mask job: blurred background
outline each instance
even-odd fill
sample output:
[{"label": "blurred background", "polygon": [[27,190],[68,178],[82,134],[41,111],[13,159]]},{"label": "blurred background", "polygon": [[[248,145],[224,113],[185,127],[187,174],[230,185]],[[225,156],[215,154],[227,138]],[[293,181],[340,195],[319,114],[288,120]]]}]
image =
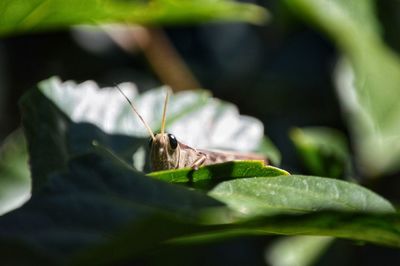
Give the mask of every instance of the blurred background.
[{"label": "blurred background", "polygon": [[[279,149],[282,155],[281,167],[293,173],[310,174],[298,155],[288,133],[293,127],[322,126],[338,129],[350,139],[348,130],[335,89],[333,73],[339,58],[339,53],[333,42],[320,31],[306,23],[282,1],[246,1],[268,8],[273,18],[267,25],[259,26],[239,22],[168,26],[161,29],[135,29],[134,39],[125,39],[91,27],[76,27],[69,29],[20,34],[0,38],[0,142],[21,125],[18,102],[22,94],[39,82],[52,76],[58,76],[63,80],[83,81],[93,79],[101,86],[108,86],[125,81],[135,82],[141,92],[163,84],[176,81],[168,79],[168,73],[183,77],[189,86],[199,86],[212,92],[213,96],[236,104],[242,114],[254,116],[264,123],[265,133]],[[400,259],[398,250],[369,245],[358,246],[351,242],[338,240],[334,243],[317,263],[317,265],[365,265],[389,264]],[[386,44],[395,51],[400,52],[400,41],[398,31],[400,24],[400,3],[395,0],[376,0],[376,11],[380,24],[380,31]],[[246,238],[232,241],[223,247],[223,251],[239,249],[244,258],[239,255],[231,257],[232,261],[223,263],[236,266],[238,261],[248,260],[249,265],[264,265],[265,259],[262,255],[265,247],[271,240]],[[400,201],[398,173],[392,172],[383,179],[364,180],[363,184],[396,204]],[[210,257],[217,257],[222,247],[217,245],[205,247]],[[165,66],[169,70],[157,69],[159,62],[168,62]],[[145,42],[154,37],[156,43],[151,47]],[[203,265],[211,265],[205,257]],[[120,35],[130,34],[122,30]],[[351,139],[349,149],[353,152]]]}]

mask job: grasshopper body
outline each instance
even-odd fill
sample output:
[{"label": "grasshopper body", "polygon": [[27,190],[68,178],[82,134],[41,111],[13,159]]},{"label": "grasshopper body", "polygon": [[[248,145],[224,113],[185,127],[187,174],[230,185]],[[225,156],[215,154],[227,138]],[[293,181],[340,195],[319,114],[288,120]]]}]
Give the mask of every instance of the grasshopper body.
[{"label": "grasshopper body", "polygon": [[148,125],[136,109],[132,103],[118,86],[118,89],[128,101],[133,110],[138,116],[148,131],[151,137],[150,140],[150,155],[152,170],[155,171],[190,167],[196,170],[200,166],[213,164],[236,160],[260,160],[267,163],[267,159],[261,155],[250,153],[243,153],[226,151],[208,150],[195,149],[178,141],[176,137],[172,134],[163,132],[165,128],[166,114],[169,93],[167,92],[164,105],[162,119],[161,132],[157,134],[154,134]]},{"label": "grasshopper body", "polygon": [[154,171],[189,167],[196,169],[201,166],[236,160],[261,160],[266,162],[266,157],[257,154],[210,150],[195,149],[178,141],[174,135],[166,133],[155,134],[155,139],[150,139],[150,152],[152,168]]}]

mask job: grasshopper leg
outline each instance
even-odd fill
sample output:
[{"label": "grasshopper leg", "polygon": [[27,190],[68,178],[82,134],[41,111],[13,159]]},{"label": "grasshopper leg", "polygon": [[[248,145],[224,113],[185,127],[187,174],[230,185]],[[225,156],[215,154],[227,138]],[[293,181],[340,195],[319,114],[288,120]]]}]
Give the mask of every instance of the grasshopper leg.
[{"label": "grasshopper leg", "polygon": [[198,159],[194,161],[192,165],[191,166],[192,169],[194,170],[198,170],[199,167],[206,161],[207,157],[205,154],[201,153],[200,154],[200,155]]}]

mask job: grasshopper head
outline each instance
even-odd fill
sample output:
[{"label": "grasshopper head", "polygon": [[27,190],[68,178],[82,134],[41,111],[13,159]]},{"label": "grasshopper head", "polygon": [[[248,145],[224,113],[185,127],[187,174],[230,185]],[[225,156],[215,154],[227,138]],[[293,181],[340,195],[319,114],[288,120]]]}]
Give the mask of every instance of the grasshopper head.
[{"label": "grasshopper head", "polygon": [[173,134],[165,133],[159,133],[154,136],[154,140],[152,137],[150,140],[150,155],[152,168],[154,171],[163,170],[173,169],[177,168],[179,161],[180,149],[179,144],[176,138]]},{"label": "grasshopper head", "polygon": [[136,109],[133,104],[120,88],[116,86],[119,91],[125,98],[134,112],[138,117],[141,121],[149,133],[151,137],[150,142],[150,156],[152,167],[154,171],[172,169],[178,168],[179,163],[180,149],[179,144],[177,140],[173,134],[164,133],[166,121],[166,117],[168,101],[169,97],[169,88],[167,91],[164,104],[161,125],[161,133],[154,135],[154,134],[150,127]]}]

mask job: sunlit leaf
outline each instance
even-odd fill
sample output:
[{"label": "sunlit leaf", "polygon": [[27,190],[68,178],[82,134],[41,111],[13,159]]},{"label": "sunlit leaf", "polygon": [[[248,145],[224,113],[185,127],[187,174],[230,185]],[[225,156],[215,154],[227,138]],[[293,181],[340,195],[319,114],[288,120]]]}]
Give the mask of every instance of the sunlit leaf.
[{"label": "sunlit leaf", "polygon": [[229,162],[201,167],[195,171],[191,168],[187,168],[154,172],[150,173],[149,176],[169,182],[178,183],[196,182],[209,180],[210,181],[221,181],[225,179],[241,178],[261,176],[266,177],[273,176],[288,175],[289,173],[284,170],[270,166],[265,166],[263,161],[233,161]]},{"label": "sunlit leaf", "polygon": [[241,179],[237,179],[223,182],[210,191],[209,195],[225,203],[231,208],[246,215],[284,213],[301,213],[326,210],[334,210],[360,212],[374,212],[379,213],[392,212],[395,210],[388,201],[378,195],[367,189],[352,183],[334,179],[311,176],[289,175],[288,176],[268,177],[260,177]]}]

